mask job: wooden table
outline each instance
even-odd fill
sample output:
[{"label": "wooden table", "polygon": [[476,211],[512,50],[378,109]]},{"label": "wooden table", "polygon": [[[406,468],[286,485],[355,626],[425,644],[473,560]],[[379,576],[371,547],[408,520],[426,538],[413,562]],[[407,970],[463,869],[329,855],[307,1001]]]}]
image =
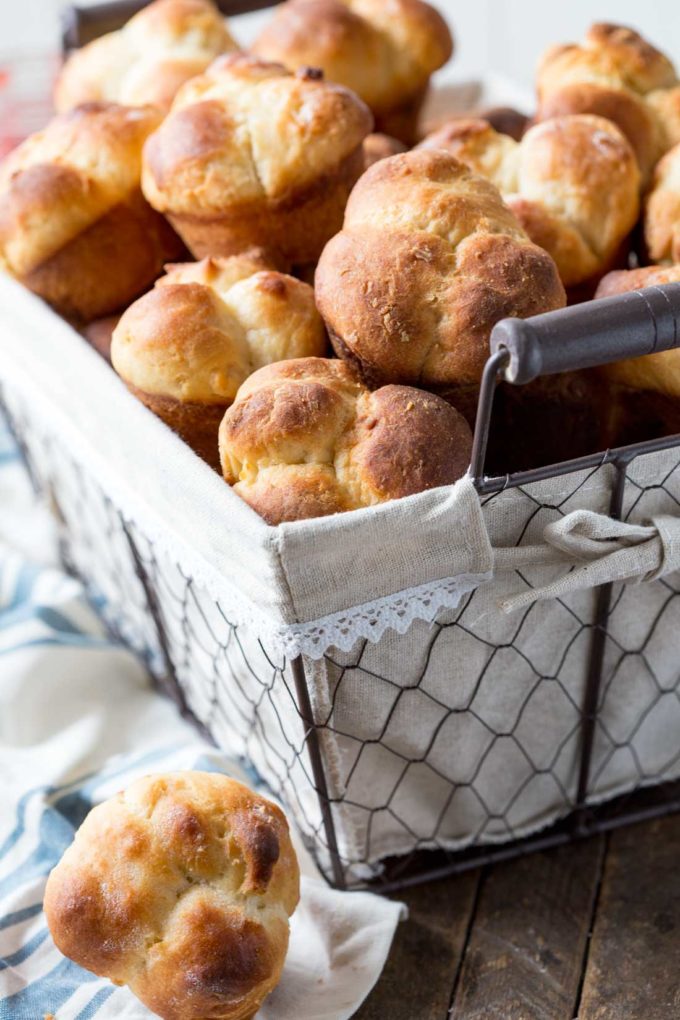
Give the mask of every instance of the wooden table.
[{"label": "wooden table", "polygon": [[399,897],[409,905],[410,917],[398,930],[384,974],[354,1020],[504,1020],[676,1020],[680,1020],[680,815],[676,815],[503,864],[406,891]]}]

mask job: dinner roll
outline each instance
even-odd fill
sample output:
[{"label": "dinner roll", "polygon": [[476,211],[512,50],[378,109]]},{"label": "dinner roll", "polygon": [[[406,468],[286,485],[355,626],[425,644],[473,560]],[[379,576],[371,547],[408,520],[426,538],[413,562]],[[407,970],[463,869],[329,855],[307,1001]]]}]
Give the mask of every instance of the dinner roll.
[{"label": "dinner roll", "polygon": [[661,160],[655,169],[651,189],[645,201],[644,218],[644,237],[648,256],[652,261],[662,263],[680,263],[680,144],[669,151]]},{"label": "dinner roll", "polygon": [[493,181],[532,240],[552,255],[566,288],[594,281],[610,268],[638,218],[640,174],[631,146],[615,125],[604,118],[586,115],[570,115],[556,118],[532,127],[519,143],[508,136],[495,131],[487,121],[476,119],[451,121],[420,143],[423,147],[445,149],[472,169]]},{"label": "dinner roll", "polygon": [[299,869],[285,817],[278,807],[222,774],[186,771],[145,777],[92,810],[47,881],[43,908],[56,946],[77,964],[119,985],[126,984],[151,1011],[165,1020],[250,1020],[280,979],[289,939],[289,919],[299,900]]},{"label": "dinner roll", "polygon": [[409,145],[417,141],[417,122],[431,74],[451,57],[453,45],[448,27],[439,13],[421,0],[315,0],[288,0],[278,6],[272,19],[254,43],[253,51],[264,59],[278,61],[293,70],[306,66],[321,67],[327,79],[348,86],[366,102],[374,114],[377,131],[392,135]]},{"label": "dinner roll", "polygon": [[233,254],[255,245],[277,252],[293,264],[315,261],[327,239],[340,228],[348,193],[363,168],[362,141],[371,130],[372,118],[366,106],[346,88],[322,81],[318,72],[306,71],[292,76],[281,65],[265,63],[246,55],[231,55],[217,60],[205,73],[181,87],[168,117],[146,144],[144,154],[143,191],[153,207],[166,214],[196,257]]},{"label": "dinner roll", "polygon": [[155,288],[140,298],[124,313],[114,331],[111,352],[113,366],[131,391],[185,440],[205,460],[219,470],[217,434],[220,421],[244,380],[263,365],[289,358],[323,355],[327,347],[323,323],[316,309],[311,286],[274,269],[261,252],[254,251],[244,255],[170,266]]},{"label": "dinner roll", "polygon": [[315,275],[316,300],[338,355],[355,363],[370,386],[392,383],[414,384],[452,394],[455,401],[465,399],[466,389],[475,393],[489,352],[488,341],[493,324],[508,316],[524,317],[564,306],[565,293],[552,257],[532,243],[493,185],[442,150],[420,149],[379,161],[364,174],[353,191],[346,212],[344,228],[325,248]]},{"label": "dinner roll", "polygon": [[[651,390],[675,398],[680,397],[680,349],[673,349],[655,354],[603,366],[602,371],[611,380],[634,389]],[[680,264],[661,268],[654,266],[626,271],[613,272],[604,277],[599,286],[596,294],[596,298],[604,298],[663,284],[680,282]]]},{"label": "dinner roll", "polygon": [[110,314],[131,301],[154,281],[168,258],[179,258],[184,248],[165,220],[147,205],[140,191],[141,150],[146,137],[159,125],[160,113],[153,107],[130,108],[111,104],[86,104],[51,121],[45,129],[29,137],[0,164],[0,265],[65,315],[86,321]]},{"label": "dinner roll", "polygon": [[571,113],[589,113],[603,116],[616,123],[631,143],[641,168],[643,183],[647,181],[656,162],[670,147],[680,141],[680,84],[671,61],[632,29],[612,24],[593,24],[582,43],[553,46],[545,54],[539,66],[537,80],[538,102],[538,119],[542,120]]},{"label": "dinner roll", "polygon": [[99,37],[71,55],[58,76],[55,88],[55,104],[58,111],[63,111],[85,102],[96,101],[120,102],[127,105],[156,104],[166,111],[180,86],[189,79],[203,72],[216,56],[238,48],[229,32],[225,21],[211,0],[154,0],[132,17],[122,29]]},{"label": "dinner roll", "polygon": [[414,388],[389,385],[370,393],[353,367],[339,360],[308,358],[277,363],[260,369],[243,384],[220,426],[220,450],[224,480],[270,524],[328,515],[371,505],[454,482],[468,470],[471,448],[471,432],[464,418],[444,400]]}]

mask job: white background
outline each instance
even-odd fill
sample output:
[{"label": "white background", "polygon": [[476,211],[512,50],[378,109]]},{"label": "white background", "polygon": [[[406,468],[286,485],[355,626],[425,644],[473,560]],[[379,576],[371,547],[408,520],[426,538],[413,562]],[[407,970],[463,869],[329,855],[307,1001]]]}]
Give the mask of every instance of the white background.
[{"label": "white background", "polygon": [[[490,69],[503,73],[528,86],[532,81],[535,64],[543,49],[551,43],[577,40],[592,20],[607,20],[630,25],[639,29],[680,64],[680,0],[573,0],[557,3],[547,0],[440,0],[437,6],[444,12],[456,35],[457,47],[453,67],[458,78],[474,78]],[[20,50],[54,50],[58,45],[60,0],[0,0],[0,56]],[[235,20],[235,32],[245,43],[251,31],[240,29]]]}]

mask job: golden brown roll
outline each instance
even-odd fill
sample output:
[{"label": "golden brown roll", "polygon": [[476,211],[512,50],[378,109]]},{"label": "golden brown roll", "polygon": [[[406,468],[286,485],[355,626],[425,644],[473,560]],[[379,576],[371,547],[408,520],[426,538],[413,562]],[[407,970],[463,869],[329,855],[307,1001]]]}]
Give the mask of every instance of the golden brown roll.
[{"label": "golden brown roll", "polygon": [[377,131],[391,135],[410,145],[417,141],[417,121],[431,74],[450,58],[453,48],[450,32],[441,15],[422,0],[316,0],[289,0],[278,6],[273,17],[254,44],[253,51],[264,59],[278,61],[293,70],[306,66],[321,67],[327,79],[348,86],[366,102],[374,114]]},{"label": "golden brown roll", "polygon": [[184,248],[166,221],[147,204],[140,191],[141,153],[143,143],[160,122],[160,114],[154,107],[135,107],[90,103],[53,119],[45,129],[29,137],[0,164],[0,265],[66,316],[88,321],[112,313],[144,291],[161,272],[165,260],[180,257]]},{"label": "golden brown roll", "polygon": [[680,144],[669,151],[660,161],[655,169],[651,188],[646,198],[644,212],[644,237],[647,254],[652,261],[660,263],[680,263]]},{"label": "golden brown roll", "polygon": [[545,53],[538,70],[537,85],[539,107],[537,119],[542,120],[567,114],[588,113],[603,116],[617,124],[633,146],[642,172],[643,184],[647,181],[655,164],[661,155],[680,140],[680,84],[671,61],[632,29],[612,24],[593,24],[582,43],[554,46]]},{"label": "golden brown roll", "polygon": [[[674,349],[656,354],[603,366],[602,370],[610,380],[614,380],[622,385],[638,389],[655,391],[673,398],[680,398],[680,350]],[[680,282],[680,264],[661,268],[654,266],[626,271],[611,272],[601,281],[596,294],[597,298],[609,297],[653,286],[676,282]]]},{"label": "golden brown roll", "polygon": [[238,48],[228,30],[225,20],[211,0],[154,0],[131,18],[121,30],[102,36],[70,55],[60,73],[55,88],[55,104],[58,111],[64,111],[86,102],[97,101],[117,102],[127,105],[155,104],[166,110],[182,84],[205,70],[215,57]]},{"label": "golden brown roll", "polygon": [[456,402],[475,392],[488,354],[488,339],[494,323],[507,316],[525,317],[565,305],[565,293],[552,257],[532,243],[493,185],[442,150],[420,149],[379,161],[364,174],[350,196],[343,231],[331,240],[324,250],[315,275],[316,300],[338,355],[356,363],[370,386],[403,382],[450,393]]},{"label": "golden brown roll", "polygon": [[[608,388],[607,405],[609,416],[609,446],[618,446],[657,438],[664,435],[680,433],[680,350],[676,349],[603,366],[598,371]],[[599,299],[653,286],[680,281],[680,264],[663,268],[654,266],[634,270],[613,272],[602,279],[596,295]]]},{"label": "golden brown roll", "polygon": [[363,169],[362,141],[372,128],[369,109],[345,87],[323,82],[316,72],[288,73],[281,65],[264,63],[246,55],[233,55],[218,59],[205,74],[190,81],[178,93],[169,116],[146,144],[144,154],[143,190],[151,205],[168,217],[196,257],[234,254],[256,245],[279,253],[292,264],[314,262],[327,239],[339,229],[349,190]]},{"label": "golden brown roll", "polygon": [[270,365],[257,371],[245,382],[220,426],[220,451],[225,481],[270,524],[327,515],[368,506],[454,482],[466,472],[470,460],[471,434],[465,419],[446,401],[417,389],[403,386],[386,386],[370,393],[351,366],[339,360],[307,358]]},{"label": "golden brown roll", "polygon": [[261,252],[253,251],[245,255],[170,266],[155,288],[140,298],[124,313],[114,331],[111,352],[113,366],[132,392],[185,440],[206,461],[219,470],[218,431],[220,421],[244,380],[261,366],[284,359],[324,355],[327,346],[324,325],[316,309],[311,286],[274,269]]},{"label": "golden brown roll", "polygon": [[398,140],[385,134],[377,133],[370,133],[363,142],[364,160],[364,167],[367,169],[376,162],[384,158],[406,151],[406,146]]},{"label": "golden brown roll", "polygon": [[495,184],[531,239],[553,256],[566,288],[593,282],[609,270],[638,219],[640,174],[633,150],[627,140],[614,124],[604,118],[586,115],[567,115],[533,126],[519,143],[506,135],[496,132],[490,124],[481,119],[453,120],[421,142],[422,147],[444,149]]},{"label": "golden brown roll", "polygon": [[58,949],[81,966],[120,985],[125,984],[162,1020],[250,1020],[280,979],[289,939],[289,919],[299,900],[299,869],[285,817],[278,807],[222,774],[186,771],[152,776],[134,782],[128,789],[91,810],[47,882],[44,905],[48,925]]}]

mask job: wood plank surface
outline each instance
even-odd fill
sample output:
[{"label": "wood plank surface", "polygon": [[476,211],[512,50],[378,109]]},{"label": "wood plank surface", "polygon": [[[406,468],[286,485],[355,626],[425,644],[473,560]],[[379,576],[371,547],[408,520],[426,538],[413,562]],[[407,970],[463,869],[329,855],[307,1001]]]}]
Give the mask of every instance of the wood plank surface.
[{"label": "wood plank surface", "polygon": [[469,923],[473,912],[479,876],[479,872],[469,872],[460,876],[407,890],[397,897],[409,906],[409,919],[399,925],[388,961],[378,984],[355,1016],[355,1020],[446,1020],[454,980],[465,945]]},{"label": "wood plank surface", "polygon": [[[482,887],[451,1011],[453,1020],[573,1020],[595,900],[602,869],[604,838],[598,837],[500,865],[491,870]],[[438,1012],[438,1020],[445,1020],[446,1013]]]},{"label": "wood plank surface", "polygon": [[680,1017],[680,815],[620,830],[611,835],[578,1016],[580,1020],[675,1020]]}]

